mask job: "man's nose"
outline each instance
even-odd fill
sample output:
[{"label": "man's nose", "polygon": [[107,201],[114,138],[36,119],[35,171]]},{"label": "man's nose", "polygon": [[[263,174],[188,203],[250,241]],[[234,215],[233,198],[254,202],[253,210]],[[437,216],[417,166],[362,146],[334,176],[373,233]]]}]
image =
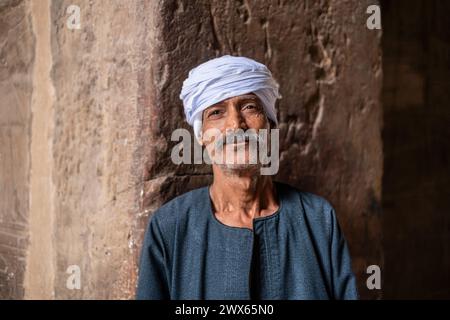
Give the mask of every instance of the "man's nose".
[{"label": "man's nose", "polygon": [[226,127],[227,131],[228,130],[247,129],[247,125],[245,119],[242,115],[240,111],[237,107],[231,107],[228,113]]}]

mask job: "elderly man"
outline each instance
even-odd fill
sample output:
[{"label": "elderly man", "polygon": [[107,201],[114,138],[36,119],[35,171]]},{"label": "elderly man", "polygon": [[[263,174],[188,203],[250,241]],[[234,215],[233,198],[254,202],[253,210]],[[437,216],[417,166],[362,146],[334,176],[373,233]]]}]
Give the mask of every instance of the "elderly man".
[{"label": "elderly man", "polygon": [[[249,139],[245,138],[238,142],[226,139],[227,135],[237,131],[273,129],[277,126],[275,103],[279,97],[278,86],[267,67],[249,58],[226,55],[203,63],[189,72],[189,77],[184,81],[181,94],[188,123],[192,125],[197,139],[206,149],[211,158],[217,158],[216,145],[224,145],[227,156],[224,162],[212,162],[214,179],[211,185],[188,192],[168,202],[155,212],[149,222],[142,249],[137,294],[137,299],[357,299],[357,292],[348,249],[338,224],[334,210],[330,203],[320,196],[298,190],[288,185],[272,181],[271,176],[260,174],[261,162],[250,163]],[[210,128],[222,132],[222,137],[207,138],[205,134]],[[244,163],[236,164],[236,156],[243,155]]]}]

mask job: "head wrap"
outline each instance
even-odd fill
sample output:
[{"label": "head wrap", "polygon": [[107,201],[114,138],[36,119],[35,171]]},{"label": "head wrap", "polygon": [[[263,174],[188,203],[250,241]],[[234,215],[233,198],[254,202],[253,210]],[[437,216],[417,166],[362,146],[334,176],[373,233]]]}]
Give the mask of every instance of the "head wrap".
[{"label": "head wrap", "polygon": [[190,70],[188,77],[183,83],[180,98],[183,102],[185,115],[188,123],[193,127],[196,137],[200,137],[202,126],[202,115],[204,110],[212,105],[229,98],[249,93],[254,93],[261,100],[266,116],[276,124],[278,124],[275,107],[276,100],[281,97],[278,90],[279,86],[266,66],[251,59],[244,57],[225,55],[211,60],[210,60]]}]

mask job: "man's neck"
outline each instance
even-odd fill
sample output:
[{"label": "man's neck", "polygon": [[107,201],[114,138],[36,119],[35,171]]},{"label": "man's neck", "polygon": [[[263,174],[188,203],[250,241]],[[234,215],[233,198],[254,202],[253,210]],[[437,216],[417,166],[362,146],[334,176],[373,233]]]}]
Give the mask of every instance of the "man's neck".
[{"label": "man's neck", "polygon": [[278,209],[278,204],[274,185],[270,177],[257,174],[250,172],[237,172],[231,173],[224,171],[217,167],[213,167],[214,179],[211,189],[211,196],[215,211],[217,216],[229,221],[235,221],[237,225],[239,223],[251,225],[251,221],[255,218],[272,214]]}]

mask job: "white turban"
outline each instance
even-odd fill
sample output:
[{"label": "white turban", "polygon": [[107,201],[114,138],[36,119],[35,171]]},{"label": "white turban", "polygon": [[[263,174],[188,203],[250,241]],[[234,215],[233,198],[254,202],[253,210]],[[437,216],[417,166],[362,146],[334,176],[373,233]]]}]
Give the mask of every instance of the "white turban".
[{"label": "white turban", "polygon": [[278,124],[275,107],[276,100],[281,97],[278,90],[279,86],[266,66],[251,59],[244,57],[225,55],[211,60],[210,60],[192,69],[189,73],[188,78],[184,81],[180,97],[183,102],[185,115],[188,123],[193,126],[194,132],[197,137],[201,137],[202,121],[202,115],[204,110],[212,105],[229,98],[253,92],[261,101],[267,117],[272,120],[275,124]]}]

